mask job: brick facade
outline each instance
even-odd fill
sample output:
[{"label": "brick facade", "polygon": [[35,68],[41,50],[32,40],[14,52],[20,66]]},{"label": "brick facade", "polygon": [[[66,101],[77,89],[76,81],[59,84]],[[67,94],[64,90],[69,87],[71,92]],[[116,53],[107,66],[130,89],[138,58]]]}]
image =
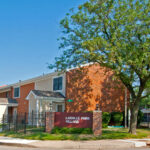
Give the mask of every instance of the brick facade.
[{"label": "brick facade", "polygon": [[12,93],[13,92],[10,91],[6,92],[0,93],[0,98],[8,98],[6,97],[11,98],[12,98]]},{"label": "brick facade", "polygon": [[[52,129],[55,127],[64,127],[71,128],[69,127],[82,128],[92,128],[93,134],[96,136],[102,135],[102,112],[100,111],[92,111],[94,112],[90,114],[88,113],[65,113],[65,116],[63,112],[60,112],[59,115],[62,119],[59,119],[59,125],[56,123],[58,123],[57,116],[58,118],[58,114],[55,112],[47,112],[46,115],[46,132],[51,133]],[[81,116],[87,116],[91,119],[87,121],[91,123],[88,124],[88,126],[86,120],[82,121],[84,120],[74,123],[73,120],[75,121],[79,120],[76,118],[81,118]],[[68,116],[73,118],[75,119],[70,119],[73,121],[71,122],[66,122],[66,118],[66,116]],[[62,120],[64,120],[65,120],[65,122],[63,122],[63,125],[62,125]],[[61,126],[59,126],[60,124]]]},{"label": "brick facade", "polygon": [[[90,111],[91,111],[95,110],[96,104],[98,104],[103,112],[122,111],[124,111],[124,101],[125,91],[124,87],[122,83],[118,81],[113,79],[114,76],[112,71],[109,70],[105,68],[98,65],[90,65],[92,66],[88,66],[81,68],[83,69],[75,69],[70,71],[66,73],[66,111],[69,112]],[[67,102],[68,98],[73,100],[73,102]]]},{"label": "brick facade", "polygon": [[[122,83],[118,81],[113,79],[114,76],[112,71],[109,70],[105,68],[98,65],[89,65],[91,66],[86,66],[81,69],[79,68],[71,70],[66,73],[66,103],[65,101],[66,108],[66,112],[82,112],[91,111],[95,110],[97,104],[98,105],[99,105],[101,111],[105,112],[120,111],[124,111],[124,105],[125,93],[125,89]],[[18,113],[24,113],[29,111],[29,103],[26,99],[27,96],[32,89],[33,91],[35,87],[35,83],[27,83],[24,85],[20,86],[20,96],[19,98],[15,98],[18,102],[18,106],[17,109]],[[13,94],[14,94],[14,90],[12,87],[12,89],[8,94],[10,98],[14,98]],[[2,92],[4,93],[0,93],[0,98],[2,98],[6,97],[6,92]],[[72,98],[73,102],[68,102],[67,100]],[[128,96],[129,98],[129,93]]]},{"label": "brick facade", "polygon": [[101,135],[102,133],[102,112],[100,111],[93,111],[93,127],[92,125],[93,134],[97,136],[97,135]]},{"label": "brick facade", "polygon": [[54,127],[54,123],[56,123],[54,121],[55,117],[55,113],[53,112],[47,112],[46,115],[46,132],[50,133]]},{"label": "brick facade", "polygon": [[[34,89],[35,84],[33,83],[29,83],[31,84],[27,84],[20,86],[20,97],[18,98],[14,98],[16,99],[18,103],[17,112],[20,113],[26,113],[24,112],[28,113],[29,111],[29,103],[26,99],[26,98],[31,90],[35,90]],[[12,89],[12,95],[14,95],[14,89]]]}]

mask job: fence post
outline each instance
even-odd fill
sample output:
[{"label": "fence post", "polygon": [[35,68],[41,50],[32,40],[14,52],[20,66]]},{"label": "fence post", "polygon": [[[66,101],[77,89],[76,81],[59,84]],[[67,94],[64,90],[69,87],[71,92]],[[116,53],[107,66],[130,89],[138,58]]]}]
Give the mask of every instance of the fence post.
[{"label": "fence post", "polygon": [[33,127],[33,109],[32,111],[32,129]]},{"label": "fence post", "polygon": [[17,134],[18,122],[18,113],[16,116],[16,132]]},{"label": "fence post", "polygon": [[24,134],[26,134],[26,113],[25,111],[24,122]]},{"label": "fence post", "polygon": [[8,115],[8,119],[9,129],[10,132],[10,115]]},{"label": "fence post", "polygon": [[44,132],[46,132],[46,116],[47,116],[45,111],[45,116],[44,120],[45,118],[44,123]]},{"label": "fence post", "polygon": [[2,125],[2,131],[4,131],[4,122],[5,116],[3,114]]}]

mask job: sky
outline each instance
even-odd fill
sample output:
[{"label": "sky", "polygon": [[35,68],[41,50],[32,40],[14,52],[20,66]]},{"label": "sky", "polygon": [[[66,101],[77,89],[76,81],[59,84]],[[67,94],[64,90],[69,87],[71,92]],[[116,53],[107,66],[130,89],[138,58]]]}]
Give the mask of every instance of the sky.
[{"label": "sky", "polygon": [[18,82],[19,80],[23,80],[35,77],[40,75],[48,73],[53,71],[47,68],[48,63],[54,63],[54,58],[60,55],[59,44],[57,40],[61,34],[60,23],[59,25],[60,20],[64,18],[66,13],[68,13],[70,8],[76,8],[86,0],[1,0],[0,3],[0,85],[6,85]]}]

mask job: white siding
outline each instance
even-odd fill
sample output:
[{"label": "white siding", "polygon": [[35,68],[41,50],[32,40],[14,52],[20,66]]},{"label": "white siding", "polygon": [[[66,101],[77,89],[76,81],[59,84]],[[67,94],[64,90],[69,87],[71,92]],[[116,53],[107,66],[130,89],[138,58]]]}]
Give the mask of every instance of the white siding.
[{"label": "white siding", "polygon": [[38,81],[35,82],[35,90],[51,91],[53,91],[53,78],[61,76],[63,77],[63,87],[61,91],[58,92],[61,92],[65,97],[66,83],[66,77],[65,73],[60,75],[59,76],[56,72],[56,74],[45,79]]},{"label": "white siding", "polygon": [[33,95],[30,96],[29,105],[29,113],[33,112],[32,111],[36,112],[36,100]]},{"label": "white siding", "polygon": [[0,105],[0,124],[2,120],[4,114],[7,114],[7,105]]}]

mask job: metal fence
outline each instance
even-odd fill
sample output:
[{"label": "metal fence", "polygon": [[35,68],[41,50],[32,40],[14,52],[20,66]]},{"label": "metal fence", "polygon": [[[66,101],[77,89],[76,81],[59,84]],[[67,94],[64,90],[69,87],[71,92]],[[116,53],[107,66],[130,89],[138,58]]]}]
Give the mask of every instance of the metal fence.
[{"label": "metal fence", "polygon": [[33,113],[28,113],[13,115],[3,115],[3,118],[1,120],[1,130],[3,131],[7,131],[24,132],[24,133],[31,132],[44,132],[46,127],[45,128],[46,124],[46,113],[37,113],[31,112]]}]

